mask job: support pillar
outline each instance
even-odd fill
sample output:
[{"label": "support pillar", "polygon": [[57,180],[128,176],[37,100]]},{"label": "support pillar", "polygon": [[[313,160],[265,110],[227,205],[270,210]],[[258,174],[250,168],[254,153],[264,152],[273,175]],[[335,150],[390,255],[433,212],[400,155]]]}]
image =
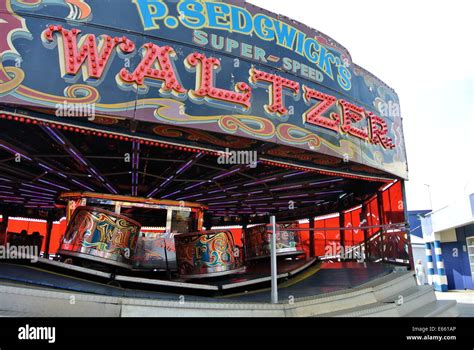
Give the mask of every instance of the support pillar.
[{"label": "support pillar", "polygon": [[404,181],[401,181],[402,196],[403,202],[404,219],[406,223],[407,230],[406,235],[406,239],[408,246],[409,263],[411,271],[412,270],[414,270],[414,264],[412,248],[411,244],[410,229],[408,222],[408,216],[406,196],[405,185]]},{"label": "support pillar", "polygon": [[45,245],[44,258],[49,259],[49,255],[50,247],[51,236],[54,220],[54,216],[53,212],[50,212],[47,219],[46,235],[45,240]]},{"label": "support pillar", "polygon": [[435,252],[436,270],[438,271],[434,277],[434,284],[435,290],[442,292],[448,292],[448,283],[444,265],[444,261],[442,255],[442,251],[440,239],[439,234],[435,234],[435,239],[433,243]]},{"label": "support pillar", "polygon": [[[364,238],[364,261],[369,261],[370,259],[370,253],[368,247],[368,243],[369,235],[368,230],[364,228],[363,230]],[[361,227],[367,226],[367,214],[365,202],[362,206],[360,224]]]},{"label": "support pillar", "polygon": [[309,254],[311,258],[315,257],[315,244],[314,240],[315,236],[315,230],[314,232],[315,224],[314,217],[310,217],[309,222],[309,229],[310,227],[309,236],[309,241],[310,239],[309,246]]},{"label": "support pillar", "polygon": [[[385,220],[383,203],[383,199],[382,192],[378,190],[377,195],[377,200],[379,216],[379,224],[382,225],[386,225]],[[382,263],[385,259],[385,228],[381,228],[380,236],[381,246],[381,255]]]},{"label": "support pillar", "polygon": [[434,269],[432,251],[432,243],[430,242],[425,242],[425,251],[427,263],[427,274],[428,284],[432,285],[434,281]]},{"label": "support pillar", "polygon": [[246,234],[245,233],[247,229],[249,222],[249,216],[247,215],[243,215],[242,218],[242,225],[241,238],[242,246],[241,253],[242,251],[242,256],[241,258],[243,262],[246,261],[247,256],[246,248],[245,250],[246,244],[245,239]]},{"label": "support pillar", "polygon": [[272,231],[270,243],[271,255],[271,300],[272,304],[277,304],[278,302],[277,276],[278,272],[277,271],[276,245],[276,236],[277,232],[276,227],[276,220],[275,216],[271,216],[271,225]]}]

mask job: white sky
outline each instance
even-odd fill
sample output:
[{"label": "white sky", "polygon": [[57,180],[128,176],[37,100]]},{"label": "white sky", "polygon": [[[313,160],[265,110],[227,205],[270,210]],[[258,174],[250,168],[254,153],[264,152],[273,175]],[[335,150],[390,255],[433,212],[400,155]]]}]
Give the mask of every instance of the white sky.
[{"label": "white sky", "polygon": [[429,190],[425,184],[429,185],[434,209],[445,206],[466,192],[474,193],[474,1],[402,0],[395,1],[367,0],[346,0],[328,1],[306,0],[249,0],[251,3],[302,22],[326,34],[348,49],[354,62],[371,72],[393,88],[399,94],[404,124],[410,180],[407,184],[408,209],[430,209]]}]

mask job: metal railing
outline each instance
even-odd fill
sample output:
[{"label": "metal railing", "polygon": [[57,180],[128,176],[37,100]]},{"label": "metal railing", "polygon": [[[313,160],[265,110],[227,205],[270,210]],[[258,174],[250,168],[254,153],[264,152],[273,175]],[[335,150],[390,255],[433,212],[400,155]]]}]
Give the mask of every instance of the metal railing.
[{"label": "metal railing", "polygon": [[[346,240],[330,239],[324,237],[324,246],[325,254],[315,256],[322,260],[343,260],[347,261],[351,260],[371,262],[381,262],[393,264],[410,266],[411,244],[409,238],[409,233],[406,223],[396,223],[396,224],[350,227],[310,228],[288,228],[284,231],[291,231],[297,234],[302,232],[341,231],[361,230],[364,231],[364,239],[358,242],[349,246]],[[308,245],[315,244],[319,240],[314,238],[312,243],[309,239]],[[328,255],[326,251],[336,252]],[[326,249],[336,246],[338,249]],[[271,232],[271,226],[268,226],[269,232]]]}]

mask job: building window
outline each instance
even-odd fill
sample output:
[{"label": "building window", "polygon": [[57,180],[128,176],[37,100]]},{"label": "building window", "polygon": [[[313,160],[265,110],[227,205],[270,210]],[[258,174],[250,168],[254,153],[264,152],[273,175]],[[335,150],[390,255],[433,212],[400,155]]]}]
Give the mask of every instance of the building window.
[{"label": "building window", "polygon": [[471,274],[471,278],[473,278],[474,274],[474,237],[468,237],[466,240],[469,259],[470,265]]}]

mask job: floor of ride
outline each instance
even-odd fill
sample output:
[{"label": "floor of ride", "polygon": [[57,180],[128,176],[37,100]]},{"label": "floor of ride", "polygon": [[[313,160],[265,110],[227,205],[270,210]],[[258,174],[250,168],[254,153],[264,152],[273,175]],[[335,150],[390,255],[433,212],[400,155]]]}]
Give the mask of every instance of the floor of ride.
[{"label": "floor of ride", "polygon": [[[203,283],[218,286],[222,286],[229,285],[270,277],[271,274],[270,259],[261,259],[259,260],[254,260],[246,269],[244,273],[224,276],[198,279],[192,281],[198,283]],[[290,273],[302,267],[309,262],[309,260],[301,259],[294,260],[290,259],[278,259],[278,275]]]},{"label": "floor of ride", "polygon": [[[306,277],[292,283],[279,285],[278,296],[280,301],[286,300],[313,296],[357,287],[370,281],[388,274],[393,271],[393,267],[378,263],[337,262],[333,263],[328,262],[324,262],[317,268],[311,268],[306,273]],[[271,297],[271,290],[268,288],[263,290],[244,293],[235,294],[231,297],[240,301],[251,302],[267,302]],[[314,270],[313,274],[311,269]]]},{"label": "floor of ride", "polygon": [[[365,264],[348,262],[344,263],[331,263],[325,262],[321,264],[313,264],[290,278],[282,280],[279,284],[279,300],[312,296],[356,287],[391,272],[392,268],[383,264],[369,263]],[[42,269],[32,266],[7,263],[0,263],[0,279],[8,283],[14,283],[43,288],[52,288],[84,293],[88,293],[120,297],[171,300],[175,300],[183,291],[177,293],[152,290],[142,290],[140,286],[128,287],[119,287],[111,286],[101,282],[92,281]],[[207,295],[197,295],[190,291],[186,293],[187,300],[204,301],[228,300],[235,302],[270,302],[270,287],[250,283],[238,292],[218,297]],[[269,268],[263,261],[250,267],[247,274],[209,280],[200,280],[199,283],[213,283],[221,286],[255,280],[269,275]],[[279,274],[288,273],[304,266],[303,261],[288,261],[279,262]],[[254,290],[257,285],[261,289]]]},{"label": "floor of ride", "polygon": [[[154,291],[124,288],[108,285],[104,283],[92,281],[42,269],[37,268],[33,266],[5,263],[0,263],[0,281],[4,281],[8,283],[12,283],[37,287],[43,287],[76,292],[111,296],[118,297],[156,299],[169,300],[176,300],[177,296],[173,293],[156,292]],[[189,296],[189,300],[210,300],[210,298],[195,296]]]},{"label": "floor of ride", "polygon": [[[163,295],[172,295],[171,299],[176,299],[176,294],[181,295],[213,296],[225,293],[230,289],[240,291],[243,287],[257,289],[261,288],[270,282],[270,269],[268,260],[258,260],[247,267],[246,273],[217,277],[189,280],[170,277],[164,272],[143,272],[135,273],[136,279],[125,281],[120,277],[135,277],[132,272],[117,272],[115,279],[119,280],[122,288],[113,285],[109,285],[111,273],[105,273],[101,272],[102,276],[90,275],[97,270],[86,269],[88,272],[74,270],[74,266],[45,259],[41,259],[35,264],[14,261],[0,263],[0,280],[73,291],[113,296],[148,298],[159,298]],[[315,263],[315,259],[308,260],[302,259],[292,260],[291,259],[279,260],[278,273],[281,279],[287,278],[310,265]]]}]

